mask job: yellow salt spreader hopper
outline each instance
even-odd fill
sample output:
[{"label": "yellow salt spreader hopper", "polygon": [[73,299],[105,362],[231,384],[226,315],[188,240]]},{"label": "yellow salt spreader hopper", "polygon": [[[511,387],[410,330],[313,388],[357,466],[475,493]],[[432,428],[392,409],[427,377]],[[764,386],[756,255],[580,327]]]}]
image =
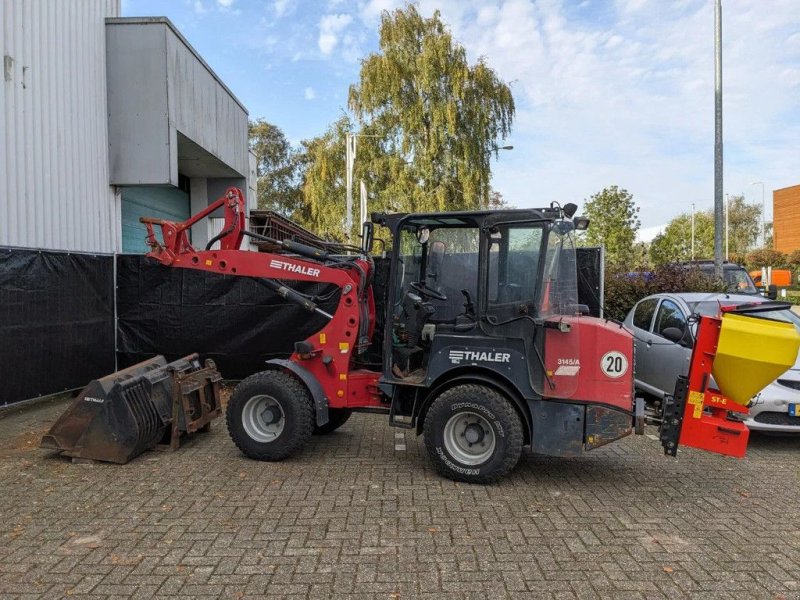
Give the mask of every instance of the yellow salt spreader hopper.
[{"label": "yellow salt spreader hopper", "polygon": [[[751,398],[795,363],[800,347],[800,336],[794,324],[767,318],[765,313],[790,309],[787,303],[766,302],[732,306],[721,305],[719,317],[700,316],[688,376],[678,378],[674,395],[665,402],[660,437],[666,453],[675,457],[679,444],[731,456],[744,457],[750,432],[742,421],[732,417],[732,413],[747,413]],[[719,389],[712,388],[712,376],[714,381]]]},{"label": "yellow salt spreader hopper", "polygon": [[755,395],[768,384],[781,375],[795,363],[800,345],[800,337],[794,324],[758,317],[758,313],[744,313],[729,312],[723,313],[722,324],[712,374],[723,395],[743,406],[747,406]]}]

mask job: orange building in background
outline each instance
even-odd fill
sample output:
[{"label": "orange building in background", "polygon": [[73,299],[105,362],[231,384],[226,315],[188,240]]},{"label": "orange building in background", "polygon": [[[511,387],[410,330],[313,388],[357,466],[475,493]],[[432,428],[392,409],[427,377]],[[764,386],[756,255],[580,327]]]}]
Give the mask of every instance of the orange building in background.
[{"label": "orange building in background", "polygon": [[800,185],[773,190],[773,246],[775,250],[786,253],[800,248]]}]

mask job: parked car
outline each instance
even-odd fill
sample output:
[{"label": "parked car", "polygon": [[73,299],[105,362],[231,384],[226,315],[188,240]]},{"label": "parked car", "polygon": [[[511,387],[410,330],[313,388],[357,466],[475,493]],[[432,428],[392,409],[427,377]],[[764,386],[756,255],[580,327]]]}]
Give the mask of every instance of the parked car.
[{"label": "parked car", "polygon": [[[691,315],[718,315],[720,305],[769,302],[766,298],[747,295],[695,293],[662,293],[645,297],[633,307],[624,320],[624,326],[635,336],[635,385],[637,389],[660,399],[673,392],[677,375],[687,375],[697,323]],[[755,396],[745,422],[749,428],[755,431],[786,432],[800,432],[800,359],[793,367]],[[793,323],[800,331],[800,316],[776,302],[776,310],[759,313],[760,317]]]},{"label": "parked car", "polygon": [[[723,279],[728,286],[727,291],[731,293],[751,295],[757,295],[761,293],[744,267],[732,262],[727,261],[723,261],[722,267]],[[714,278],[715,272],[715,264],[713,260],[696,260],[683,263],[686,267],[699,270],[704,274]]]}]

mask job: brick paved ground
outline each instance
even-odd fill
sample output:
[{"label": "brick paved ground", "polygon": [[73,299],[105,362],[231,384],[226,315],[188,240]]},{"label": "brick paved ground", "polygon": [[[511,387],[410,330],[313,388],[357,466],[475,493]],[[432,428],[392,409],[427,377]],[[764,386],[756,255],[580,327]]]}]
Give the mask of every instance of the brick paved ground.
[{"label": "brick paved ground", "polygon": [[380,416],[357,415],[337,433],[315,440],[301,456],[277,465],[244,460],[230,441],[222,423],[176,454],[149,452],[126,466],[78,465],[35,448],[39,435],[62,409],[53,404],[0,419],[0,597],[136,598],[145,597],[444,598],[800,598],[800,439],[755,438],[745,462],[687,450],[676,460],[663,457],[654,438],[632,437],[578,459],[564,460],[525,455],[518,469],[498,486],[482,487],[454,483],[437,477],[428,464],[421,442],[410,433],[403,433],[407,450],[396,451],[397,433]]}]

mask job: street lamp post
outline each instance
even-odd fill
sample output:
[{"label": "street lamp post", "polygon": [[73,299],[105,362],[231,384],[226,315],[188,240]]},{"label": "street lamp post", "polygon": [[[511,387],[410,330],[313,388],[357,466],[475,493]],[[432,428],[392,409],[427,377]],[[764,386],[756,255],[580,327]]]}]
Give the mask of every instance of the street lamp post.
[{"label": "street lamp post", "polygon": [[729,258],[729,195],[727,192],[725,195],[725,260],[727,261]]},{"label": "street lamp post", "polygon": [[751,185],[761,185],[762,207],[762,227],[761,229],[762,233],[762,237],[761,244],[762,248],[766,246],[766,220],[765,197],[765,187],[764,182],[760,181],[756,181],[751,183]]},{"label": "street lamp post", "polygon": [[721,42],[722,38],[721,19],[721,0],[715,0],[715,25],[714,29],[715,49],[715,129],[714,162],[714,248],[715,274],[717,278],[722,279],[723,274],[722,267],[722,252],[723,200],[723,116],[722,93],[722,59]]}]

